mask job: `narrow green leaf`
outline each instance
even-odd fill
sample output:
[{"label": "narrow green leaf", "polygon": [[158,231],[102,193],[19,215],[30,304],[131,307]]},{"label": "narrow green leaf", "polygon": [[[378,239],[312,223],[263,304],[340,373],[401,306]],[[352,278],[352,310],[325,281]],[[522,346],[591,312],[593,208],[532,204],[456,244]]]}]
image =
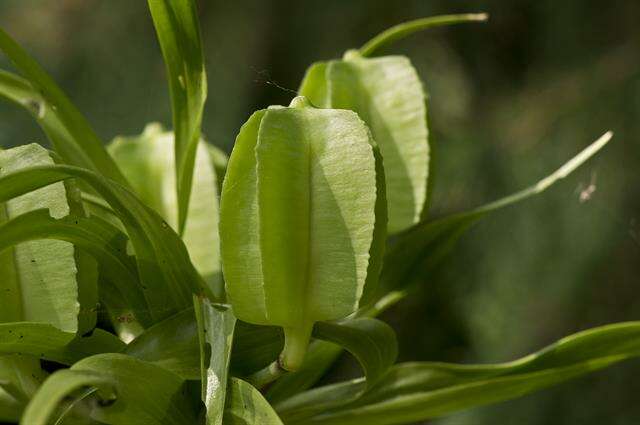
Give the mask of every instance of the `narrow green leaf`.
[{"label": "narrow green leaf", "polygon": [[555,183],[569,175],[606,145],[612,137],[612,133],[608,132],[602,136],[554,172],[530,187],[506,197],[470,211],[457,214],[440,219],[419,224],[400,236],[394,245],[388,248],[381,277],[381,282],[377,299],[382,301],[366,314],[377,314],[399,300],[403,298],[410,289],[410,284],[414,282],[414,275],[428,272],[438,265],[455,244],[458,238],[471,226],[489,213],[514,204],[541,193]]},{"label": "narrow green leaf", "polygon": [[54,361],[61,364],[70,365],[84,358],[97,354],[119,352],[124,350],[125,344],[113,335],[100,329],[96,329],[88,336],[76,336],[71,333],[62,331],[47,323],[22,322],[0,323],[0,354],[16,354],[33,356],[41,359]]},{"label": "narrow green leaf", "polygon": [[27,81],[20,80],[5,73],[0,76],[0,95],[8,98],[25,106],[37,115],[39,122],[63,158],[71,164],[93,170],[124,185],[128,184],[106,151],[100,139],[83,116],[64,93],[38,63],[27,54],[10,36],[0,29],[0,48],[14,64]]},{"label": "narrow green leaf", "polygon": [[181,234],[186,222],[197,146],[200,138],[200,129],[204,105],[207,94],[207,84],[196,4],[194,0],[173,1],[169,0],[148,0],[149,6],[164,58],[168,76],[172,106],[175,137],[175,150],[178,209],[178,227]]},{"label": "narrow green leaf", "polygon": [[228,375],[234,331],[236,319],[229,305],[213,304],[208,299],[195,298],[194,303],[199,336],[200,348],[202,390],[201,396],[206,408],[206,425],[222,425],[226,399]]},{"label": "narrow green leaf", "polygon": [[388,325],[380,320],[367,318],[351,319],[336,322],[318,322],[315,326],[313,335],[317,338],[338,344],[354,355],[361,365],[364,371],[368,385],[373,385],[395,362],[398,352],[397,340],[393,329]]},{"label": "narrow green leaf", "polygon": [[[538,352],[512,362],[486,365],[459,365],[429,362],[407,363],[397,365],[377,384],[356,401],[312,417],[297,416],[291,423],[346,425],[366,422],[375,425],[398,424],[425,420],[468,408],[515,398],[640,355],[640,322],[628,322],[603,326],[568,336]],[[338,391],[346,392],[358,390],[362,384],[358,380],[316,390],[316,397]],[[310,404],[314,401],[307,397],[305,402]]]},{"label": "narrow green leaf", "polygon": [[[129,181],[141,200],[161,215],[172,228],[178,230],[178,201],[176,197],[176,189],[173,133],[164,131],[159,124],[149,124],[140,136],[116,138],[110,145],[108,150]],[[192,198],[188,208],[186,225],[182,237],[194,265],[200,274],[209,283],[210,290],[221,297],[223,290],[220,261],[218,227],[218,197],[216,171],[205,142],[201,141],[197,147],[193,173]]]},{"label": "narrow green leaf", "polygon": [[260,392],[248,383],[236,378],[231,378],[229,382],[226,402],[224,414],[224,425],[253,425],[257,424],[266,425],[282,425],[282,422],[271,406],[264,398]]},{"label": "narrow green leaf", "polygon": [[309,106],[304,98],[296,98],[288,108],[273,108],[254,114],[241,130],[231,157],[223,188],[221,207],[221,242],[224,271],[228,294],[237,317],[253,324],[276,325],[284,327],[285,345],[280,361],[283,369],[294,370],[301,366],[314,322],[345,317],[357,308],[365,282],[375,221],[375,160],[368,130],[354,112],[317,109]]},{"label": "narrow green leaf", "polygon": [[152,210],[144,205],[127,189],[88,170],[67,166],[57,165],[33,167],[8,174],[0,178],[0,202],[14,198],[50,184],[71,178],[79,178],[95,189],[109,204],[117,214],[126,228],[134,248],[143,292],[151,309],[150,313],[154,321],[159,321],[189,306],[193,292],[207,291],[207,287],[198,274],[190,261],[186,248],[176,233]]},{"label": "narrow green leaf", "polygon": [[133,419],[136,423],[155,424],[173,424],[180,425],[190,423],[197,423],[197,408],[189,399],[186,393],[185,381],[176,375],[157,366],[120,354],[104,354],[87,358],[75,364],[70,369],[57,371],[47,379],[28,406],[22,418],[22,423],[33,425],[47,425],[63,399],[77,390],[89,387],[98,387],[97,397],[105,402],[95,404],[91,412],[92,418],[106,424],[117,424],[130,423]]},{"label": "narrow green leaf", "polygon": [[423,31],[434,27],[473,22],[483,22],[488,20],[488,14],[484,13],[477,13],[473,14],[467,14],[445,15],[418,19],[402,23],[389,28],[373,38],[360,48],[360,54],[365,57],[371,56],[381,49],[419,31]]}]

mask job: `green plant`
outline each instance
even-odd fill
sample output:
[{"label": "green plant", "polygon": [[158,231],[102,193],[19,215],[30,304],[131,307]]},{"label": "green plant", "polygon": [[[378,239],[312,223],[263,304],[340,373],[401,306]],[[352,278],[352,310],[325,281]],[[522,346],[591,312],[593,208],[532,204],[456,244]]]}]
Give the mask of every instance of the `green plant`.
[{"label": "green plant", "polygon": [[[397,348],[393,330],[376,316],[411,293],[421,276],[433,270],[466,230],[485,215],[539,193],[572,172],[607,143],[612,135],[607,133],[551,175],[523,191],[471,211],[433,220],[426,218],[428,151],[425,97],[417,74],[406,57],[368,57],[396,39],[435,25],[484,20],[485,15],[459,15],[422,19],[392,28],[342,59],[312,65],[290,107],[273,107],[255,113],[241,129],[230,159],[200,138],[200,125],[206,92],[206,78],[194,1],[148,0],[167,66],[173,110],[173,133],[151,123],[140,136],[115,139],[106,149],[88,123],[46,73],[6,34],[0,31],[0,47],[23,76],[0,72],[0,95],[30,111],[49,139],[54,151],[33,144],[0,151],[0,288],[3,298],[0,314],[0,420],[30,424],[63,423],[258,423],[394,424],[410,422],[516,397],[638,355],[640,322],[615,324],[572,335],[541,351],[514,362],[490,365],[456,365],[428,362],[395,364]],[[329,386],[313,387],[345,348],[359,360],[365,376]]]}]

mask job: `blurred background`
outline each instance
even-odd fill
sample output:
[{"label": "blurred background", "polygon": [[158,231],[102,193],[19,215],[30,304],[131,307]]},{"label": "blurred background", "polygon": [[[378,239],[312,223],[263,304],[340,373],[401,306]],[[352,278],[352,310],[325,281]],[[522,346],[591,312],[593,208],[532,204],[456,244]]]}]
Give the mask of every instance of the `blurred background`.
[{"label": "blurred background", "polygon": [[[200,9],[209,81],[209,99],[204,118],[204,132],[210,141],[230,152],[237,129],[253,111],[271,104],[288,104],[307,66],[314,61],[339,57],[347,48],[358,47],[386,27],[409,19],[437,14],[486,11],[491,15],[490,22],[437,29],[413,36],[385,52],[410,56],[429,92],[433,188],[431,209],[434,216],[474,207],[520,189],[546,175],[610,128],[616,134],[613,142],[583,169],[542,196],[488,217],[462,238],[456,250],[438,272],[425,277],[420,294],[390,310],[385,318],[398,330],[402,360],[435,360],[461,362],[490,362],[510,360],[540,348],[565,335],[600,324],[640,319],[640,25],[640,2],[629,0],[511,0],[464,1],[300,0],[202,0]],[[117,0],[1,0],[0,25],[30,51],[58,81],[106,141],[119,134],[138,134],[149,120],[170,125],[170,109],[163,63],[145,1]],[[630,362],[534,395],[429,422],[440,425],[639,424],[640,361]],[[2,102],[0,106],[0,146],[46,141],[28,114]],[[333,370],[333,379],[354,373],[353,363],[347,358]],[[10,67],[2,57],[0,65]]]}]

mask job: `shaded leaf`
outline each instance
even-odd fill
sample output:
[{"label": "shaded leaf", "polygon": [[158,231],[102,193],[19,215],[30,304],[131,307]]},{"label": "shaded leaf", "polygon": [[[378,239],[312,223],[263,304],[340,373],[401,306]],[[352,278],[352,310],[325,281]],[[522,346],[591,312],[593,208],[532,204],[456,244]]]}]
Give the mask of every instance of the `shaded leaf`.
[{"label": "shaded leaf", "polygon": [[201,396],[206,408],[206,425],[221,425],[223,421],[223,415],[227,390],[228,373],[235,325],[236,319],[229,305],[213,304],[207,299],[194,298],[194,302],[199,338],[201,370]]},{"label": "shaded leaf", "polygon": [[53,183],[71,178],[78,178],[90,185],[104,198],[118,215],[126,228],[135,251],[137,265],[144,295],[150,308],[150,313],[155,322],[179,311],[190,305],[192,292],[208,291],[206,286],[191,264],[186,249],[177,234],[153,211],[141,203],[131,192],[114,182],[105,179],[91,171],[69,166],[58,165],[33,167],[6,175],[0,179],[0,201],[5,201]]},{"label": "shaded leaf", "polygon": [[[289,423],[325,423],[335,425],[365,423],[375,425],[407,423],[424,420],[468,408],[515,398],[640,355],[640,322],[628,322],[598,327],[566,337],[538,352],[512,362],[486,365],[462,365],[428,362],[405,363],[397,365],[379,382],[359,399],[346,405],[313,417],[298,417]],[[361,388],[362,380],[356,380],[313,390],[303,400],[307,403],[312,403],[311,396],[314,390],[317,397],[326,394],[355,391]],[[295,415],[295,409],[289,404],[289,410],[282,415]]]},{"label": "shaded leaf", "polygon": [[269,403],[264,398],[260,392],[248,383],[236,378],[231,378],[228,387],[228,392],[224,415],[224,421],[225,425],[252,425],[256,424],[267,425],[282,425],[282,422]]},{"label": "shaded leaf", "polygon": [[82,359],[96,354],[120,352],[124,350],[125,344],[112,334],[97,328],[90,335],[77,337],[73,334],[62,331],[48,323],[22,322],[0,323],[0,354],[11,354],[30,355],[41,359],[48,360],[67,365],[71,365]]},{"label": "shaded leaf", "polygon": [[359,318],[335,322],[317,322],[314,328],[314,337],[340,345],[356,357],[365,372],[368,385],[374,384],[393,364],[397,358],[398,350],[396,337],[392,328],[381,320],[366,318]]},{"label": "shaded leaf", "polygon": [[47,425],[63,399],[77,390],[95,386],[98,390],[96,396],[104,401],[95,405],[91,412],[92,418],[106,424],[114,424],[131,423],[133,417],[137,423],[154,424],[174,424],[197,423],[196,407],[188,398],[184,380],[176,375],[157,366],[120,354],[103,354],[87,358],[75,364],[69,369],[57,371],[47,379],[28,406],[22,418],[22,423],[33,425]]}]

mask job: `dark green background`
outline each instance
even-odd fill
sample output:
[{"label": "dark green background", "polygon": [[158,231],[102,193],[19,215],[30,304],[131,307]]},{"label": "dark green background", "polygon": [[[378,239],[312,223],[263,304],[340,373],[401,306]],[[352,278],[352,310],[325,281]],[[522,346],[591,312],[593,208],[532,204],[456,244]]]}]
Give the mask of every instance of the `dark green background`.
[{"label": "dark green background", "polygon": [[[434,154],[432,206],[434,216],[473,207],[521,188],[547,174],[609,128],[616,133],[611,145],[577,174],[539,198],[489,217],[463,238],[455,252],[438,273],[424,278],[423,292],[393,309],[386,317],[398,330],[403,360],[439,360],[463,362],[505,361],[520,356],[570,333],[604,323],[637,319],[640,312],[639,282],[640,256],[640,2],[633,0],[352,1],[344,0],[304,1],[203,1],[200,6],[209,82],[209,100],[204,119],[206,138],[229,151],[238,128],[254,109],[289,102],[307,66],[313,61],[338,57],[348,48],[357,47],[387,26],[413,18],[437,14],[484,11],[491,14],[491,22],[433,30],[396,44],[390,52],[409,55],[423,78],[429,94],[431,141]],[[144,0],[1,0],[0,24],[22,43],[53,74],[106,141],[119,134],[138,134],[149,120],[170,124],[170,111],[163,64]],[[640,424],[640,362],[630,362],[562,386],[517,400],[474,410],[434,422],[443,425],[502,424],[535,425]],[[7,146],[45,140],[27,114],[3,103],[0,107],[0,144]],[[578,192],[592,182],[597,186],[591,200],[580,203]],[[348,359],[332,373],[335,377],[354,372]]]}]

